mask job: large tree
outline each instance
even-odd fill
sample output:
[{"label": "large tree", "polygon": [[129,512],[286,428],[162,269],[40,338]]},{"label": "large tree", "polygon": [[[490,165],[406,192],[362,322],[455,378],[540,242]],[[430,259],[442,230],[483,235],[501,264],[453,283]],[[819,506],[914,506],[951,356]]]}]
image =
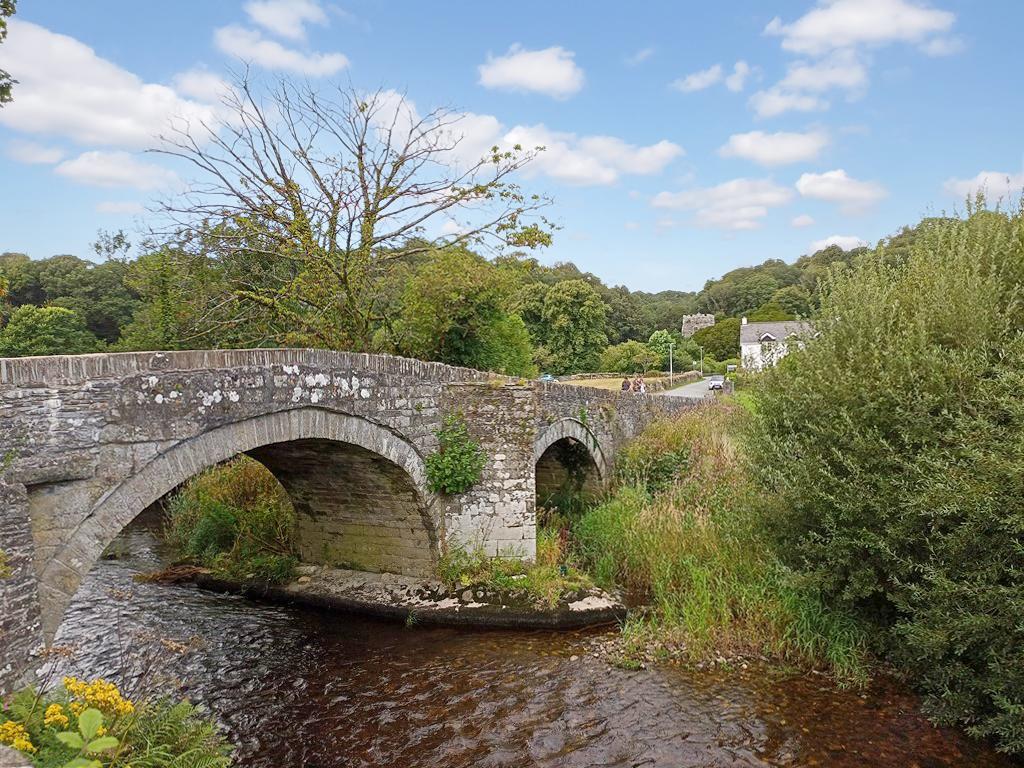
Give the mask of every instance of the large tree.
[{"label": "large tree", "polygon": [[471,245],[476,248],[535,247],[550,243],[550,226],[538,213],[548,200],[524,193],[512,179],[541,149],[516,147],[470,150],[464,116],[442,108],[421,116],[409,101],[390,90],[364,94],[351,88],[326,92],[284,81],[265,92],[243,78],[224,98],[222,118],[215,123],[177,126],[156,151],[187,161],[198,175],[188,192],[164,204],[175,233],[200,233],[223,260],[233,262],[228,288],[236,301],[259,308],[282,333],[281,341],[339,348],[368,349],[392,302],[388,282],[397,265],[448,245]]},{"label": "large tree", "polygon": [[545,334],[547,361],[554,373],[569,373],[595,370],[598,366],[602,350],[607,346],[607,337],[605,333],[606,309],[597,291],[585,280],[567,280],[557,284],[548,290],[545,296],[542,316],[546,330]]},{"label": "large tree", "polygon": [[395,350],[416,357],[515,375],[530,375],[534,373],[530,340],[522,319],[505,311],[513,276],[465,248],[452,247],[434,252],[415,272],[407,282],[402,298],[402,309],[398,321],[389,326]]}]

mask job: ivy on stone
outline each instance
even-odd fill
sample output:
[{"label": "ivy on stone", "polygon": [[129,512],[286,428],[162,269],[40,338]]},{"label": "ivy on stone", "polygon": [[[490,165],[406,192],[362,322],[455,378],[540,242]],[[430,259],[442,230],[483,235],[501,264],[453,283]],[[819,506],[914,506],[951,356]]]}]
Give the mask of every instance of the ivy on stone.
[{"label": "ivy on stone", "polygon": [[435,433],[439,442],[439,448],[427,457],[425,462],[428,488],[433,492],[451,495],[465,492],[478,482],[487,459],[479,444],[470,437],[466,422],[461,415],[450,415],[445,418],[443,426]]}]

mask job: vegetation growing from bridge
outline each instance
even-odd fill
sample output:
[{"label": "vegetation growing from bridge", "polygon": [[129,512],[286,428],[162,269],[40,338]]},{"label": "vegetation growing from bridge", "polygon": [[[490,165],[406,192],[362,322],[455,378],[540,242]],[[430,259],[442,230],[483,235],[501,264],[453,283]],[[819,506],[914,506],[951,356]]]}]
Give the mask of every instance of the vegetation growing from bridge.
[{"label": "vegetation growing from bridge", "polygon": [[461,415],[451,414],[445,418],[443,426],[436,432],[439,448],[426,457],[425,464],[428,488],[431,492],[452,495],[466,492],[480,480],[487,458],[480,446],[470,435],[465,419]]},{"label": "vegetation growing from bridge", "polygon": [[169,499],[166,506],[168,538],[188,560],[235,579],[256,579],[269,582],[279,582],[290,578],[297,563],[293,545],[295,518],[291,503],[285,491],[269,471],[255,460],[242,456],[205,472],[189,481]]}]

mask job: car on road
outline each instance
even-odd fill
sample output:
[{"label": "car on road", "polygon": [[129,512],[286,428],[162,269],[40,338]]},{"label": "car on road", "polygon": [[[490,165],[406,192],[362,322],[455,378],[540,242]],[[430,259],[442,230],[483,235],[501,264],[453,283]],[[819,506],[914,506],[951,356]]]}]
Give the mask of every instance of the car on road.
[{"label": "car on road", "polygon": [[548,373],[545,373],[539,377],[539,381],[544,382],[556,382],[557,378],[553,375]]},{"label": "car on road", "polygon": [[725,379],[724,375],[716,374],[709,377],[707,386],[708,390],[724,390]]}]

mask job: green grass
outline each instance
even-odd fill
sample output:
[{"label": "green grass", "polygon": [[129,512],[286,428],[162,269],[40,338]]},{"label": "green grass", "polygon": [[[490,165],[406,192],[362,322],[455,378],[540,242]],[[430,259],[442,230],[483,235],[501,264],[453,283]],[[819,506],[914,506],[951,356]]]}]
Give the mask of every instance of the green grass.
[{"label": "green grass", "polygon": [[230,579],[252,579],[274,583],[290,579],[298,562],[293,550],[294,512],[285,491],[267,469],[252,459],[241,457],[204,472],[187,483],[167,503],[166,536],[189,561],[208,567]]},{"label": "green grass", "polygon": [[[827,669],[844,681],[862,681],[866,675],[865,637],[850,617],[826,610],[817,596],[781,563],[768,544],[759,510],[763,508],[749,480],[734,436],[742,427],[743,411],[735,406],[712,405],[651,427],[620,456],[619,475],[626,482],[602,504],[585,514],[573,527],[574,546],[581,565],[601,587],[617,586],[644,600],[650,608],[626,624],[622,639],[626,659],[640,652],[694,660],[720,656],[762,655],[801,666]],[[660,457],[675,456],[675,473],[670,473]],[[658,468],[652,485],[651,466]]]},{"label": "green grass", "polygon": [[452,546],[442,556],[438,565],[438,576],[449,589],[457,590],[462,587],[479,586],[514,597],[519,594],[538,607],[554,608],[563,598],[593,586],[592,580],[569,560],[564,537],[559,529],[539,527],[537,533],[537,555],[533,562],[516,557],[489,557],[481,550],[469,550],[464,547]]}]

